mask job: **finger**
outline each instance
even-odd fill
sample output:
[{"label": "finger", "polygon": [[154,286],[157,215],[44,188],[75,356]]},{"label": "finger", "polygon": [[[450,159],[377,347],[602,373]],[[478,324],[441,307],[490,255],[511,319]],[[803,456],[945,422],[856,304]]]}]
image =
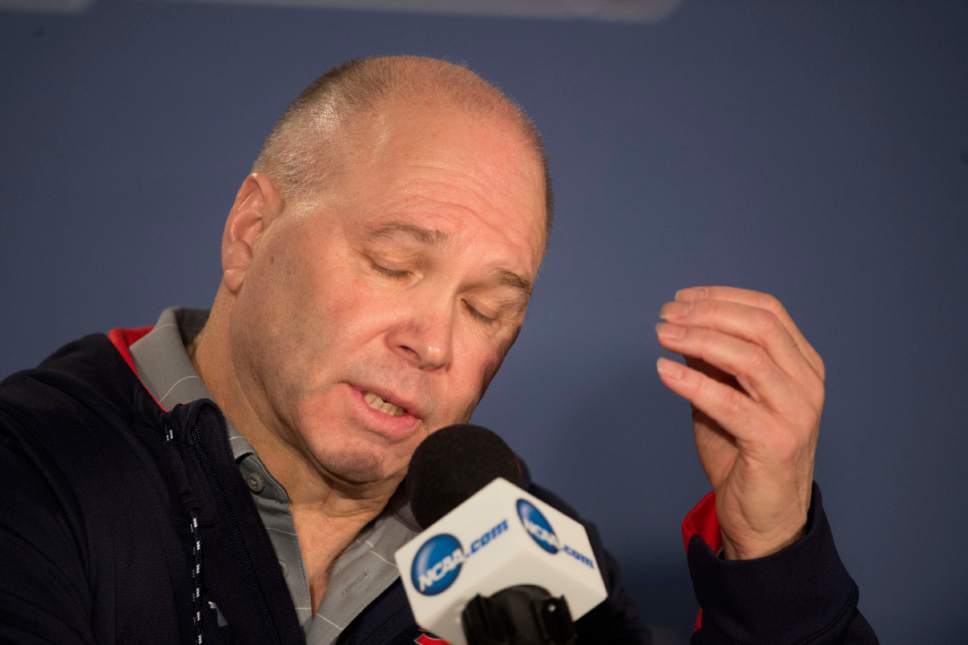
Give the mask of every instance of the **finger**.
[{"label": "finger", "polygon": [[775,315],[780,321],[794,340],[799,349],[821,381],[825,381],[825,367],[821,356],[805,337],[783,304],[773,295],[763,292],[726,286],[698,286],[679,290],[674,299],[682,301],[691,301],[709,299],[731,301],[767,310]]},{"label": "finger", "polygon": [[816,385],[815,390],[822,386],[817,374],[781,321],[771,312],[755,307],[730,301],[705,299],[688,301],[676,301],[664,304],[660,311],[660,317],[667,321],[684,326],[709,328],[738,337],[763,347],[773,359],[785,372],[798,381],[813,381]]},{"label": "finger", "polygon": [[753,442],[757,440],[760,428],[769,427],[767,413],[746,395],[734,388],[719,382],[687,366],[663,357],[657,360],[657,371],[662,382],[675,393],[687,400],[695,407],[712,419],[727,432],[741,442]]},{"label": "finger", "polygon": [[733,376],[753,401],[764,404],[776,412],[783,414],[797,410],[803,403],[798,389],[787,373],[779,367],[767,351],[761,346],[718,331],[701,327],[689,327],[660,322],[656,327],[659,342],[666,349],[689,357],[698,358],[717,369]]},{"label": "finger", "polygon": [[700,359],[688,356],[684,356],[686,365],[726,385],[742,390],[742,387],[733,375],[728,373],[705,362]]}]

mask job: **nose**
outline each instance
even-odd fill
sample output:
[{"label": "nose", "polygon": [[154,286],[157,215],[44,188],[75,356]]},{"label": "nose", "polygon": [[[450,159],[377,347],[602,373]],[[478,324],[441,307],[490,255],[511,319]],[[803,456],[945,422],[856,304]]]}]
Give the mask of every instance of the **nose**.
[{"label": "nose", "polygon": [[450,299],[439,297],[412,303],[407,316],[392,328],[387,337],[391,350],[404,358],[407,362],[420,369],[431,371],[446,368],[451,362],[453,351],[454,306]]}]

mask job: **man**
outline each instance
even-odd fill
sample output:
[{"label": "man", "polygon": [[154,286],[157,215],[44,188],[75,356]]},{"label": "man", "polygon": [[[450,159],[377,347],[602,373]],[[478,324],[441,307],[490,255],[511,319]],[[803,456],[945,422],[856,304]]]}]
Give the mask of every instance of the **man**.
[{"label": "man", "polygon": [[[13,376],[0,389],[3,466],[20,487],[2,502],[0,545],[7,573],[0,585],[0,635],[21,642],[234,642],[387,643],[433,642],[413,623],[390,555],[416,532],[401,485],[416,446],[436,429],[468,419],[518,334],[550,231],[551,199],[541,139],[524,113],[492,86],[462,67],[430,59],[399,57],[348,62],[306,89],[272,131],[231,207],[222,238],[222,280],[209,313],[168,309],[152,330],[120,330],[72,343],[32,371]],[[690,367],[660,359],[661,381],[692,403],[698,452],[716,492],[689,519],[707,537],[689,541],[690,566],[705,616],[693,642],[875,642],[856,606],[857,591],[836,555],[812,480],[813,458],[823,397],[823,363],[777,301],[761,293],[718,287],[686,289],[662,308],[658,334],[663,346],[687,356]],[[617,568],[591,532],[610,598],[578,623],[582,643],[649,642],[618,579]],[[554,496],[534,486],[534,492],[561,506]]]}]

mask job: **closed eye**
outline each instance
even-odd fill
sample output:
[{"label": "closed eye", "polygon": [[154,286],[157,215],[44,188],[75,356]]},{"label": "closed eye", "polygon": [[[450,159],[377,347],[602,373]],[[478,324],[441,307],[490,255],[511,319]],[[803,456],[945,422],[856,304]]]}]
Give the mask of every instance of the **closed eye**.
[{"label": "closed eye", "polygon": [[400,270],[387,267],[371,261],[371,266],[376,272],[388,277],[395,279],[403,279],[410,276],[411,272],[407,270]]},{"label": "closed eye", "polygon": [[497,318],[488,316],[481,312],[468,302],[465,299],[464,305],[473,318],[487,325],[492,325],[497,322]]}]

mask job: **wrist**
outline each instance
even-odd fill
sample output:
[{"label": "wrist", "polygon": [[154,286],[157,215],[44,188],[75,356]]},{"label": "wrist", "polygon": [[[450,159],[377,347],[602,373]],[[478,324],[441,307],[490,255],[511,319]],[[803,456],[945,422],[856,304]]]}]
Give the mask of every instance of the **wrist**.
[{"label": "wrist", "polygon": [[750,560],[767,557],[779,552],[795,543],[804,536],[806,523],[805,521],[798,529],[792,532],[787,531],[775,536],[765,537],[739,542],[731,540],[725,532],[721,532],[722,542],[722,548],[721,557],[726,560]]}]

